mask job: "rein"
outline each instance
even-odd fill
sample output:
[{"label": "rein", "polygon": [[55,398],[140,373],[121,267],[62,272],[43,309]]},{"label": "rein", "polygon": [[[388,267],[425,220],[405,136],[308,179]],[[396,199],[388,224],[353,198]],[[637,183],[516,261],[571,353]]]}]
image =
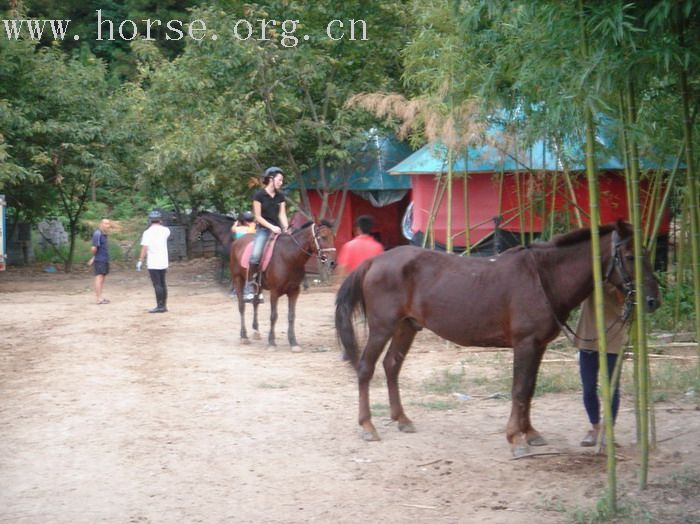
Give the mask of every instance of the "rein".
[{"label": "rein", "polygon": [[[610,277],[615,269],[616,269],[623,282],[623,288],[625,292],[625,297],[623,311],[605,330],[606,335],[610,333],[611,329],[617,325],[617,331],[623,328],[631,315],[634,305],[635,291],[632,279],[622,263],[622,257],[620,253],[620,247],[629,242],[630,239],[620,240],[617,231],[613,230],[612,234],[611,245],[612,255],[604,278],[604,282],[610,282]],[[555,312],[549,297],[546,293],[537,261],[529,246],[526,246],[527,251],[529,252],[534,264],[539,283],[548,306],[557,324],[568,340],[576,347],[576,339],[582,342],[597,342],[598,337],[590,339],[578,336],[574,330],[570,327],[566,321],[560,321]]]},{"label": "rein", "polygon": [[[326,252],[335,252],[337,248],[321,248],[319,241],[318,234],[318,229],[315,223],[312,223],[310,227],[311,227],[311,231],[317,258],[323,263],[327,263],[328,259]],[[297,246],[302,252],[310,257],[314,255],[314,253],[307,251],[303,245],[299,243],[292,233],[291,237],[294,242]]]}]

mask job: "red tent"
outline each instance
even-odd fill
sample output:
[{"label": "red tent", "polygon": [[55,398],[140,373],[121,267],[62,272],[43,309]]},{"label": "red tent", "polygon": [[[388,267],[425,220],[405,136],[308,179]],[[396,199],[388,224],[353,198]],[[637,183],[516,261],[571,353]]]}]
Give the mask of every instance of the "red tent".
[{"label": "red tent", "polygon": [[[453,245],[458,250],[469,244],[471,248],[486,253],[498,252],[523,240],[527,241],[546,230],[565,230],[577,226],[577,208],[584,226],[589,226],[589,209],[588,186],[582,168],[571,174],[573,189],[568,189],[558,162],[542,141],[526,149],[518,158],[489,145],[468,148],[467,154],[457,158],[453,164],[451,220]],[[410,175],[413,201],[410,234],[415,235],[413,243],[421,243],[427,230],[432,229],[436,243],[445,246],[447,238],[448,203],[444,189],[446,171],[446,147],[437,144],[424,146],[390,170],[391,175]],[[603,223],[621,219],[629,221],[623,166],[617,159],[611,157],[599,163],[600,216]],[[655,216],[659,197],[650,198],[648,181],[641,181],[640,188],[644,227]],[[664,236],[669,230],[669,215],[665,212],[659,233]],[[469,174],[465,189],[465,172]]]},{"label": "red tent", "polygon": [[[389,176],[388,168],[399,163],[411,154],[411,149],[405,144],[393,138],[380,136],[374,133],[368,133],[366,142],[354,156],[353,167],[347,175],[342,168],[328,170],[324,178],[326,186],[330,189],[327,199],[327,211],[323,217],[335,220],[336,232],[336,247],[339,249],[353,237],[353,225],[356,218],[362,215],[371,215],[374,219],[373,235],[388,249],[409,242],[401,233],[401,220],[410,201],[411,182],[409,176]],[[312,212],[315,216],[319,216],[322,206],[322,198],[319,191],[321,184],[318,167],[305,172],[303,177]],[[299,184],[295,182],[289,185],[291,189],[298,189]]]}]

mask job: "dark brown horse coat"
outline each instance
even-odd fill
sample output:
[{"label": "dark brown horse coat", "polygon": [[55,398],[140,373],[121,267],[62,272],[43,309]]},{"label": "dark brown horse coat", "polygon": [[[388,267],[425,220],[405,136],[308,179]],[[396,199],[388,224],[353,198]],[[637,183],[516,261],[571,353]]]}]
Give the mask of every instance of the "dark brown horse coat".
[{"label": "dark brown horse coat", "polygon": [[[528,444],[545,444],[544,440],[531,425],[529,412],[540,362],[547,344],[556,337],[571,311],[593,291],[593,274],[590,250],[590,230],[579,230],[544,243],[514,248],[494,258],[467,258],[407,246],[396,248],[365,262],[348,277],[339,290],[336,302],[336,329],[347,358],[357,370],[360,396],[359,421],[367,441],[379,438],[371,420],[369,405],[369,384],[377,361],[387,342],[391,341],[384,360],[392,417],[403,431],[414,431],[413,425],[404,412],[400,401],[398,378],[401,366],[417,331],[425,327],[446,339],[464,346],[494,346],[514,348],[514,362],[511,415],[507,428],[507,437],[516,454],[526,453]],[[600,231],[603,269],[611,283],[623,288],[625,275],[633,275],[631,230],[627,224],[602,226]],[[364,349],[359,351],[351,319],[358,309],[364,311],[369,329],[368,340]],[[645,298],[650,309],[655,309],[659,302],[658,288],[647,260],[645,264]]]},{"label": "dark brown horse coat", "polygon": [[190,242],[195,242],[201,238],[202,233],[209,231],[214,236],[221,246],[221,263],[219,273],[219,280],[223,281],[225,265],[227,265],[232,241],[231,234],[231,228],[235,221],[232,217],[210,212],[204,211],[199,213],[193,222],[190,228]]},{"label": "dark brown horse coat", "polygon": [[[277,239],[269,266],[263,273],[262,282],[263,288],[269,290],[270,308],[270,329],[268,337],[268,346],[272,348],[276,346],[274,327],[278,317],[277,306],[279,298],[285,294],[288,298],[288,338],[292,351],[300,351],[295,334],[295,309],[301,286],[305,273],[305,265],[311,256],[317,256],[324,262],[332,266],[335,261],[335,237],[329,224],[325,223],[318,224],[310,223],[290,234],[282,234]],[[231,244],[230,257],[230,272],[233,286],[237,293],[241,325],[240,337],[243,344],[249,342],[245,325],[245,304],[242,291],[247,277],[247,268],[242,267],[240,262],[247,246],[255,237],[252,233],[238,239]],[[260,338],[258,330],[258,301],[257,296],[253,301],[253,338]]]}]

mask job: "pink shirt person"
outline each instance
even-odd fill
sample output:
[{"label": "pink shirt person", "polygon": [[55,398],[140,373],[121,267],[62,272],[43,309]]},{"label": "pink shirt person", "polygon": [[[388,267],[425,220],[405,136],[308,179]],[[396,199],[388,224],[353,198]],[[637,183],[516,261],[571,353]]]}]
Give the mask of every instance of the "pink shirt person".
[{"label": "pink shirt person", "polygon": [[369,234],[373,225],[374,221],[372,217],[368,215],[362,215],[356,219],[355,223],[356,237],[342,246],[337,259],[338,270],[341,275],[347,275],[359,266],[364,261],[383,252],[383,246],[378,242]]}]

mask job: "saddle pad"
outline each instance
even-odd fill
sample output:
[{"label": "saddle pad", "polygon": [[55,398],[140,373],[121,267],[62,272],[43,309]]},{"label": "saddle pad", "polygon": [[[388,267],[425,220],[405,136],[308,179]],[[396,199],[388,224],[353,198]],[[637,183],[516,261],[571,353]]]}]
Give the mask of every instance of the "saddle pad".
[{"label": "saddle pad", "polygon": [[[271,234],[264,247],[261,262],[262,271],[265,271],[269,265],[271,259],[275,244],[279,235]],[[254,243],[254,238],[245,248],[240,262],[242,268],[249,268],[249,263]]]}]

